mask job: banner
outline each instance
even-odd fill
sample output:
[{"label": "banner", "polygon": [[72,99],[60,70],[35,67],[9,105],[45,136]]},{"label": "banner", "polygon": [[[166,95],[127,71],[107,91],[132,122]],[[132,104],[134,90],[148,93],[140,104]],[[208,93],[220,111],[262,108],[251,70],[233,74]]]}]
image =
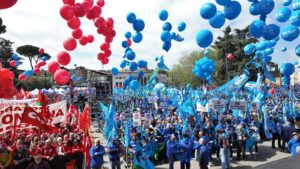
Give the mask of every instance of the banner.
[{"label": "banner", "polygon": [[212,109],[216,110],[220,110],[225,108],[226,104],[225,105],[225,100],[221,99],[219,100],[211,100],[209,101]]},{"label": "banner", "polygon": [[230,109],[242,110],[246,110],[247,108],[247,102],[245,101],[231,101],[230,104]]},{"label": "banner", "polygon": [[[27,124],[21,124],[21,120],[26,104],[27,104],[33,108],[37,113],[41,112],[42,107],[35,106],[36,100],[38,99],[32,99],[28,100],[1,100],[0,103],[0,133],[2,133],[13,129],[13,126],[15,123],[17,128],[26,128],[31,126]],[[67,115],[67,101],[63,101],[57,103],[48,105],[51,116],[52,114],[51,124],[55,124],[66,121]]]}]

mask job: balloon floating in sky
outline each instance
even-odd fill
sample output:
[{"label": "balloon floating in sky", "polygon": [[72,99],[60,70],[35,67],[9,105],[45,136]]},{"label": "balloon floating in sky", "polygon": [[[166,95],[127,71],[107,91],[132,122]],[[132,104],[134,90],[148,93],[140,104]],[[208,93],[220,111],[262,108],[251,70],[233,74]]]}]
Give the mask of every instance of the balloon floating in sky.
[{"label": "balloon floating in sky", "polygon": [[286,22],[290,17],[292,12],[291,12],[290,8],[286,7],[282,7],[278,9],[276,15],[275,14],[275,19],[279,22]]},{"label": "balloon floating in sky", "polygon": [[215,15],[211,18],[209,19],[209,23],[212,27],[217,29],[222,27],[224,24],[226,20],[225,16],[222,12],[218,11],[217,11]]},{"label": "balloon floating in sky", "polygon": [[60,69],[56,71],[54,75],[54,79],[56,83],[60,85],[64,85],[70,81],[70,76],[67,70],[63,69]]},{"label": "balloon floating in sky", "polygon": [[233,1],[229,2],[229,3],[225,5],[224,10],[225,17],[230,20],[234,20],[235,19],[240,15],[242,8],[241,9],[241,4],[239,2],[235,1]]},{"label": "balloon floating in sky", "polygon": [[244,47],[244,51],[246,55],[248,55],[252,54],[255,50],[255,46],[252,44],[248,44]]},{"label": "balloon floating in sky", "polygon": [[215,0],[217,4],[222,5],[220,6],[225,6],[232,1],[230,0]]},{"label": "balloon floating in sky", "polygon": [[283,52],[285,52],[287,49],[287,47],[282,47],[281,50]]},{"label": "balloon floating in sky", "polygon": [[210,59],[206,57],[200,59],[195,62],[195,65],[192,71],[196,76],[202,79],[207,80],[210,84],[212,81],[212,75],[215,70],[215,64],[214,60]]},{"label": "balloon floating in sky", "polygon": [[216,14],[217,10],[216,6],[212,3],[207,3],[205,4],[201,7],[200,12],[201,17],[205,19],[209,19],[211,18]]},{"label": "balloon floating in sky", "polygon": [[285,6],[289,6],[292,2],[292,0],[283,0],[283,5]]},{"label": "balloon floating in sky", "polygon": [[269,40],[271,40],[277,37],[280,33],[280,27],[278,25],[272,24],[270,24],[266,26],[266,30],[264,34],[263,35],[264,39]]},{"label": "balloon floating in sky", "polygon": [[186,28],[186,23],[185,22],[181,22],[179,23],[177,28],[179,32],[181,32],[185,30]]},{"label": "balloon floating in sky", "polygon": [[300,57],[300,45],[298,45],[295,50],[296,55],[299,57]]},{"label": "balloon floating in sky", "polygon": [[196,41],[199,47],[205,48],[209,46],[212,43],[213,39],[213,35],[211,31],[206,29],[205,29],[203,30],[202,30],[198,32],[196,37]]},{"label": "balloon floating in sky", "polygon": [[296,39],[299,35],[299,28],[296,26],[292,25],[288,25],[286,26],[282,29],[281,36],[284,40],[288,41],[292,41]]},{"label": "balloon floating in sky", "polygon": [[9,8],[13,6],[17,3],[17,0],[0,0],[0,10]]},{"label": "balloon floating in sky", "polygon": [[165,10],[161,10],[159,13],[159,19],[162,21],[164,21],[168,19],[168,12]]},{"label": "balloon floating in sky", "polygon": [[111,70],[112,74],[115,76],[119,74],[119,72],[117,68],[115,67],[114,66]]},{"label": "balloon floating in sky", "polygon": [[136,80],[132,80],[130,83],[130,87],[133,91],[134,90],[138,89],[139,85],[139,82]]},{"label": "balloon floating in sky", "polygon": [[265,33],[267,28],[265,22],[261,20],[254,20],[256,21],[252,22],[249,28],[249,31],[252,36],[258,38],[262,37],[264,33]]},{"label": "balloon floating in sky", "polygon": [[290,20],[290,23],[295,26],[298,26],[299,28],[300,24],[300,10],[295,10],[297,11],[293,11],[289,20]]}]

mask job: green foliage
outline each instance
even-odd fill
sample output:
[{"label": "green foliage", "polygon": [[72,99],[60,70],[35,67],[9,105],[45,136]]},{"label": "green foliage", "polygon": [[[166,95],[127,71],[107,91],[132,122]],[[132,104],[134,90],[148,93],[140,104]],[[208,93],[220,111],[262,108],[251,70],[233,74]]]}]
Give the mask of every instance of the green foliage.
[{"label": "green foliage", "polygon": [[36,76],[34,77],[33,77],[28,80],[22,81],[18,81],[20,80],[15,79],[14,84],[15,82],[15,87],[18,89],[22,88],[27,91],[31,91],[37,88],[38,89],[43,89],[43,88],[47,89],[51,88],[54,85],[51,79],[44,77],[40,77]]},{"label": "green foliage", "polygon": [[4,25],[3,24],[2,18],[0,16],[0,34],[6,33],[6,26]]}]

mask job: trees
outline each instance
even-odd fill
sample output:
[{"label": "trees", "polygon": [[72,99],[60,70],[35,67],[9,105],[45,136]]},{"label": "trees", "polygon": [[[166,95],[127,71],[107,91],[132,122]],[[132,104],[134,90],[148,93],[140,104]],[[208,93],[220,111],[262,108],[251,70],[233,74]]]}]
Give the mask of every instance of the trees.
[{"label": "trees", "polygon": [[22,55],[28,58],[30,62],[31,68],[34,69],[33,62],[34,60],[37,64],[39,57],[40,59],[39,49],[38,47],[30,45],[23,45],[25,46],[21,46],[17,48],[17,52],[21,55]]}]

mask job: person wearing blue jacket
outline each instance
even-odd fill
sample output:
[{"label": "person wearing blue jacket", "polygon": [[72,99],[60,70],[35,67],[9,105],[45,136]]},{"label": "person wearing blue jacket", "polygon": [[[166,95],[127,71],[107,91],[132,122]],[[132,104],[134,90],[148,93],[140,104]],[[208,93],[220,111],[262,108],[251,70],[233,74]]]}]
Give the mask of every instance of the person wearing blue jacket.
[{"label": "person wearing blue jacket", "polygon": [[94,144],[90,150],[91,162],[91,168],[94,169],[101,169],[103,164],[104,164],[103,155],[104,157],[105,151],[104,147],[100,144],[100,140],[98,139],[95,140],[95,146]]},{"label": "person wearing blue jacket", "polygon": [[199,147],[197,148],[198,152],[197,157],[199,164],[200,169],[208,169],[209,158],[210,154],[209,146],[205,143],[205,139],[203,137],[199,139]]},{"label": "person wearing blue jacket", "polygon": [[194,145],[193,139],[189,137],[189,131],[185,131],[183,135],[183,139],[180,140],[179,147],[181,148],[182,152],[180,160],[180,169],[190,169],[190,162]]},{"label": "person wearing blue jacket", "polygon": [[175,135],[173,134],[171,137],[171,139],[167,141],[166,150],[166,155],[168,159],[169,163],[169,169],[174,169],[174,162],[176,159],[175,155],[177,151],[178,143],[177,143]]},{"label": "person wearing blue jacket", "polygon": [[299,151],[300,151],[299,148],[300,150],[300,138],[299,134],[298,134],[295,132],[293,132],[293,137],[288,143],[288,147],[287,147],[289,152],[291,152],[292,156],[300,155],[300,152],[296,152]]}]

